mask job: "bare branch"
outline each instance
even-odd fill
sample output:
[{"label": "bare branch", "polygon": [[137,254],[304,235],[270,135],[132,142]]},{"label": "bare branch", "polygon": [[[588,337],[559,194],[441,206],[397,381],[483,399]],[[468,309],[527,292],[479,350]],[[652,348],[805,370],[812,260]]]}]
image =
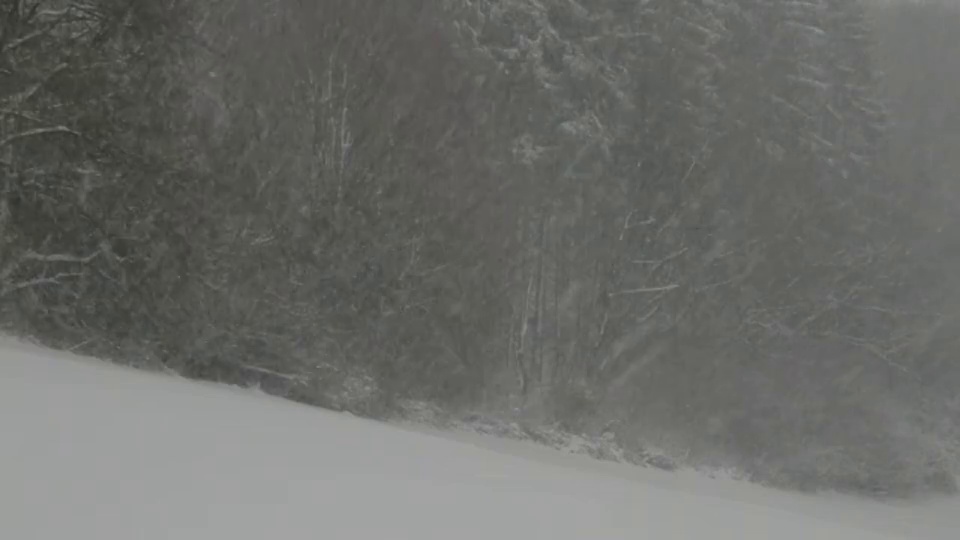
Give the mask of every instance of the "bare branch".
[{"label": "bare branch", "polygon": [[885,353],[881,347],[864,339],[846,335],[842,335],[838,333],[827,333],[826,336],[835,338],[843,341],[861,349],[867,352],[886,363],[891,367],[905,374],[914,376],[911,370],[907,367],[891,358]]},{"label": "bare branch", "polygon": [[46,285],[60,285],[62,279],[82,277],[83,273],[59,273],[53,276],[47,277],[37,278],[13,284],[6,288],[0,293],[0,298],[14,292],[25,289]]},{"label": "bare branch", "polygon": [[0,108],[0,116],[13,116],[21,118],[29,121],[41,123],[44,121],[39,118],[29,113],[21,111],[5,108]]},{"label": "bare branch", "polygon": [[[13,273],[19,269],[22,262],[27,261],[35,261],[51,263],[79,263],[84,264],[88,263],[98,256],[101,252],[97,251],[85,257],[62,254],[41,254],[31,251],[29,251],[9,263],[0,273],[0,281],[6,281]],[[41,278],[27,281],[13,286],[10,290],[4,289],[0,295],[1,296],[5,295],[14,290],[18,290],[24,288],[44,284],[48,284],[60,278],[80,274],[59,274],[53,278]]]},{"label": "bare branch", "polygon": [[648,260],[637,260],[631,261],[635,264],[654,264],[659,265],[679,257],[686,253],[688,250],[688,248],[683,248],[660,259]]},{"label": "bare branch", "polygon": [[671,291],[679,288],[680,284],[671,284],[671,285],[625,290],[613,293],[612,296],[654,293]]},{"label": "bare branch", "polygon": [[656,218],[650,217],[643,221],[635,224],[631,223],[636,211],[631,211],[625,219],[619,238],[620,241],[623,241],[625,237],[627,231],[636,227],[650,225],[656,223]]},{"label": "bare branch", "polygon": [[55,127],[39,128],[33,129],[12,135],[0,141],[0,148],[7,146],[18,140],[31,137],[39,136],[47,134],[60,133],[67,134],[79,137],[82,136],[79,133],[64,126],[53,126]]},{"label": "bare branch", "polygon": [[30,33],[17,39],[13,40],[0,49],[0,53],[4,53],[10,51],[27,43],[32,40],[37,38],[49,32],[53,28],[43,28]]},{"label": "bare branch", "polygon": [[300,374],[291,374],[278,371],[245,363],[239,363],[238,366],[245,370],[252,372],[273,376],[293,382],[304,383],[306,378]]},{"label": "bare branch", "polygon": [[40,1],[33,5],[30,13],[26,16],[25,20],[31,21],[35,19],[47,19],[44,26],[40,27],[29,33],[11,41],[0,48],[0,52],[6,52],[17,48],[35,39],[51,33],[63,22],[67,15],[73,11],[76,5],[71,5],[59,10],[45,9],[40,11]]},{"label": "bare branch", "polygon": [[25,90],[8,98],[7,101],[12,103],[13,107],[17,107],[21,106],[27,101],[52,78],[69,66],[65,63],[61,63],[47,73],[37,82]]}]

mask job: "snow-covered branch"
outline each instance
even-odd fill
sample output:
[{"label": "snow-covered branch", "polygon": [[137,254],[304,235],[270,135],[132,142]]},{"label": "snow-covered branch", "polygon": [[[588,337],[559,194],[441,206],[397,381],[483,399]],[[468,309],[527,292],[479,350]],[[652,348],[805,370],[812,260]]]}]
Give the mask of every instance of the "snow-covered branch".
[{"label": "snow-covered branch", "polygon": [[77,256],[66,254],[42,254],[30,251],[22,256],[22,260],[26,260],[53,263],[88,263],[97,257],[101,253],[98,251],[94,252],[86,256]]}]

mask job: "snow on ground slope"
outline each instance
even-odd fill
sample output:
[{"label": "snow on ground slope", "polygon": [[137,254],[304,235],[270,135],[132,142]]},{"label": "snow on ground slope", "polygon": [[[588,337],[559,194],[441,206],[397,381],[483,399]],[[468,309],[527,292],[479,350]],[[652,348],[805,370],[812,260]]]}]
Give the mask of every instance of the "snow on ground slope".
[{"label": "snow on ground slope", "polygon": [[283,538],[367,539],[701,539],[954,539],[958,534],[960,502],[945,500],[918,506],[888,506],[840,498],[800,498],[745,485],[610,465],[601,468],[589,460],[531,447],[502,447],[495,440],[452,440],[313,409],[242,390],[174,379],[5,342],[0,344],[0,538],[22,540],[127,540],[178,539],[229,540]]}]

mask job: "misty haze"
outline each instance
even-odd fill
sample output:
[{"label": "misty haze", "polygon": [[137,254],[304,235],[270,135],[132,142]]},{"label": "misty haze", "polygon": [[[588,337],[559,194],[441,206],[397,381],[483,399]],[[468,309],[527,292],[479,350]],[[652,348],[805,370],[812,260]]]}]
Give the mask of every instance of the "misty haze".
[{"label": "misty haze", "polygon": [[927,0],[0,0],[0,538],[19,539],[465,538],[954,539],[960,533],[960,1]]}]

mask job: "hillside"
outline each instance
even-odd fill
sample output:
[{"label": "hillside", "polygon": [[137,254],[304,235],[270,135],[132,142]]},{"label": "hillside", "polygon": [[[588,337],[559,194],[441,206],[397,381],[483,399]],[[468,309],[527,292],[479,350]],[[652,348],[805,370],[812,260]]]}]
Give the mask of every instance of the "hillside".
[{"label": "hillside", "polygon": [[803,497],[733,482],[600,463],[531,446],[475,436],[454,439],[437,432],[429,434],[317,410],[244,390],[165,377],[8,342],[0,345],[0,493],[0,537],[30,540],[69,538],[73,540],[327,538],[483,539],[500,538],[600,539],[604,538],[817,539],[869,540],[885,538],[948,539],[957,526],[957,501],[933,501],[921,506],[888,506],[842,497]]}]

